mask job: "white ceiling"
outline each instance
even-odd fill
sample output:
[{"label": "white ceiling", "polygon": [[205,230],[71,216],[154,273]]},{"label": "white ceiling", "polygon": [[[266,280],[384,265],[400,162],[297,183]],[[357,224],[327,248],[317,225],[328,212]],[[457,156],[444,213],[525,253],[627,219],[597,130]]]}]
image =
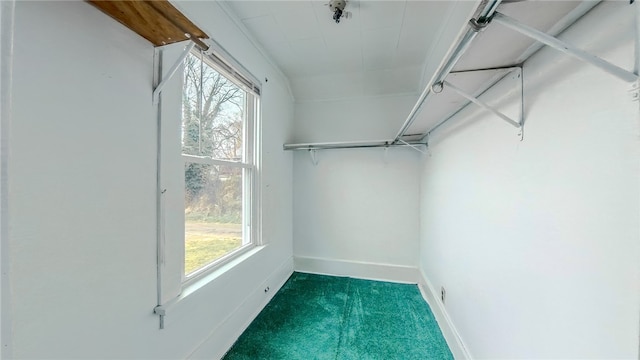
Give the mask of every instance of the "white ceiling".
[{"label": "white ceiling", "polygon": [[[464,28],[464,21],[454,25],[453,14],[465,14],[479,6],[477,1],[396,0],[392,1],[370,0],[348,0],[347,10],[352,13],[352,18],[343,20],[337,25],[332,19],[332,13],[325,4],[329,0],[261,1],[232,0],[227,2],[250,34],[259,42],[288,77],[297,102],[356,98],[361,97],[420,93],[428,76],[425,64],[438,64],[451,44],[438,42],[439,37],[454,40],[453,31]],[[492,24],[479,35],[453,70],[483,69],[515,65],[525,60],[534,41],[499,25]],[[498,10],[542,31],[555,31],[559,21],[584,7],[590,1],[554,0],[550,1],[519,1],[501,4]],[[469,102],[450,91],[446,90],[441,94],[434,96],[425,104],[407,134],[423,134]],[[504,75],[500,70],[462,74],[452,74],[448,79],[470,93],[478,95]]]},{"label": "white ceiling", "polygon": [[[477,36],[463,57],[457,64],[454,70],[480,69],[513,65],[523,60],[519,58],[529,46],[533,45],[535,41],[503,26],[495,24],[491,24]],[[555,0],[553,1],[524,1],[512,3],[504,3],[499,6],[498,11],[519,20],[525,24],[541,31],[546,32],[551,28],[561,19],[582,3],[580,1],[570,0]]]},{"label": "white ceiling", "polygon": [[[342,98],[350,96],[377,95],[418,92],[425,60],[454,1],[399,0],[391,1],[349,0],[346,10],[352,12],[352,17],[337,24],[332,20],[332,14],[327,5],[328,0],[297,0],[293,1],[228,1],[229,5],[252,35],[270,55],[291,81],[295,97],[300,100],[311,99]],[[331,82],[339,82],[341,86],[329,86]]]}]

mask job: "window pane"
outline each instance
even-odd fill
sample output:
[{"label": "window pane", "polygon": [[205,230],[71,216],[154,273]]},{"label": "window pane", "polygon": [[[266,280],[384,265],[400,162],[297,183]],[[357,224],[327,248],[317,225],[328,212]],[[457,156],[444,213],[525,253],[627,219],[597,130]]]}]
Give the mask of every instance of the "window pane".
[{"label": "window pane", "polygon": [[239,248],[249,240],[243,242],[243,204],[242,200],[243,178],[243,169],[238,167],[210,165],[195,163],[185,163],[185,274],[187,275],[201,268]]},{"label": "window pane", "polygon": [[241,161],[243,153],[243,130],[245,114],[245,100],[247,96],[246,92],[237,86],[231,81],[194,55],[190,54],[185,61],[183,99],[182,132],[182,150],[183,154],[209,157],[219,159]]}]

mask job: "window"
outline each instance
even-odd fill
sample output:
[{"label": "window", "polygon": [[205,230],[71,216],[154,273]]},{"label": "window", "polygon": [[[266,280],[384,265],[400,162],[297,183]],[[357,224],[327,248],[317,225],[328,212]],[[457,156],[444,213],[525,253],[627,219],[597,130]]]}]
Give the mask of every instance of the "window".
[{"label": "window", "polygon": [[256,87],[215,56],[193,51],[185,60],[182,95],[181,151],[184,175],[184,244],[185,248],[184,279],[189,280],[256,244],[254,185],[256,176],[255,127],[259,103],[259,93]]}]

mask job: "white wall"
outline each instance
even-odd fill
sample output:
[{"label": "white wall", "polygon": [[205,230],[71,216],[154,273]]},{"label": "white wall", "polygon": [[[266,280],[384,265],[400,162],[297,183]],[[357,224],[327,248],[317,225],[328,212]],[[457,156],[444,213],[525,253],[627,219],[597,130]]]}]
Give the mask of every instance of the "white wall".
[{"label": "white wall", "polygon": [[[296,153],[294,160],[294,253],[298,270],[400,281],[417,282],[417,242],[419,230],[419,204],[418,189],[419,153],[410,149],[390,149],[385,159],[382,149],[323,151],[318,153],[319,164],[314,167],[307,152]],[[296,98],[294,143],[382,140],[393,139],[417,100],[418,94],[414,92],[431,77],[472,13],[478,5],[478,0],[453,3],[446,15],[437,40],[432,45],[422,71],[422,79],[407,77],[400,73],[390,73],[371,78],[323,77],[296,79],[292,85],[302,96]],[[397,94],[381,94],[375,82],[385,82],[387,91],[390,83]],[[320,99],[309,98],[312,93]],[[332,90],[335,83],[342,85]]]},{"label": "white wall", "polygon": [[[314,165],[307,151],[296,152],[294,158],[294,252],[297,270],[334,274],[415,282],[417,261],[419,190],[419,153],[409,148],[390,148],[385,156],[384,149],[327,150],[316,153],[318,164]],[[295,142],[318,142],[392,139],[415,102],[416,96],[410,95],[367,97],[338,101],[299,102],[295,107]]]},{"label": "white wall", "polygon": [[296,268],[304,271],[403,281],[415,281],[417,262],[419,196],[419,174],[418,161],[420,154],[414,150],[405,148],[390,148],[385,156],[384,149],[365,149],[324,151],[317,154],[317,166],[312,163],[310,155],[305,151],[296,152],[294,159],[294,253],[296,257]]},{"label": "white wall", "polygon": [[[432,136],[431,156],[425,160],[421,183],[421,228],[420,257],[421,269],[434,288],[447,287],[446,309],[471,355],[476,358],[638,358],[640,298],[640,251],[639,154],[638,102],[631,101],[630,85],[597,69],[547,48],[525,63],[526,125],[524,141],[520,142],[514,129],[499,119],[470,108]],[[633,69],[633,7],[626,2],[608,2],[600,5],[561,37],[627,69]],[[495,91],[484,99],[499,104]]]},{"label": "white wall", "polygon": [[7,358],[10,353],[10,301],[9,292],[10,288],[8,272],[9,267],[8,247],[8,234],[7,199],[8,189],[6,167],[8,155],[8,133],[11,113],[10,103],[12,68],[13,34],[13,20],[15,0],[0,2],[0,272],[0,358]]},{"label": "white wall", "polygon": [[216,3],[181,2],[179,7],[259,78],[269,77],[269,82],[263,86],[263,206],[279,210],[263,212],[264,236],[269,245],[246,261],[218,277],[168,311],[166,329],[158,330],[158,317],[151,313],[156,304],[156,121],[151,103],[153,50],[150,44],[85,2],[18,2],[16,6],[13,108],[9,162],[9,246],[12,311],[13,356],[17,358],[152,358],[219,357],[274,292],[266,295],[261,291],[266,284],[275,290],[291,271],[292,241],[291,228],[292,188],[291,155],[281,151],[281,144],[290,138],[293,106],[284,81],[234,25]]},{"label": "white wall", "polygon": [[[382,149],[323,151],[318,154],[320,163],[314,167],[307,153],[296,153],[294,160],[294,253],[298,270],[411,282],[416,282],[418,223],[418,153],[410,149],[390,149],[385,160]],[[404,76],[420,70],[412,68],[394,72],[383,72],[377,76],[345,76],[315,77],[296,79],[292,84],[296,94],[294,143],[382,140],[393,139],[417,100],[418,94],[414,92],[431,76],[477,5],[477,0],[452,4],[443,20],[447,24],[441,28],[437,41],[433,42],[422,71],[422,79]]]},{"label": "white wall", "polygon": [[327,101],[298,101],[295,106],[294,140],[299,143],[316,142],[385,140],[393,139],[415,103],[417,98],[415,94],[406,94],[402,95],[394,95],[367,97],[351,98],[343,100]]}]

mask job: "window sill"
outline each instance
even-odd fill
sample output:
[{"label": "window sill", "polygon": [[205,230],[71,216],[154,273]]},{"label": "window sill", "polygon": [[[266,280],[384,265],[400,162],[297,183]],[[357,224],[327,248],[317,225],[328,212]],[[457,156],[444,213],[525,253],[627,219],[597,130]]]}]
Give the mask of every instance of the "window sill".
[{"label": "window sill", "polygon": [[230,259],[224,262],[207,272],[195,278],[185,281],[183,285],[183,289],[181,293],[178,297],[178,299],[188,296],[202,287],[205,286],[247,259],[253,256],[262,250],[266,246],[257,246],[253,245],[244,249]]},{"label": "window sill", "polygon": [[261,252],[268,245],[261,245],[257,246],[254,246],[250,248],[216,268],[207,274],[204,275],[185,284],[180,295],[162,306],[162,307],[166,313],[173,307],[184,301],[193,294],[199,292],[197,291],[206,286],[233,269],[233,268],[252,257]]},{"label": "window sill", "polygon": [[187,288],[212,274],[216,272],[227,264],[230,263],[256,248],[256,244],[250,243],[252,244],[247,244],[238,248],[216,260],[210,264],[203,267],[199,269],[190,275],[190,277],[183,279],[182,285],[182,289]]}]

